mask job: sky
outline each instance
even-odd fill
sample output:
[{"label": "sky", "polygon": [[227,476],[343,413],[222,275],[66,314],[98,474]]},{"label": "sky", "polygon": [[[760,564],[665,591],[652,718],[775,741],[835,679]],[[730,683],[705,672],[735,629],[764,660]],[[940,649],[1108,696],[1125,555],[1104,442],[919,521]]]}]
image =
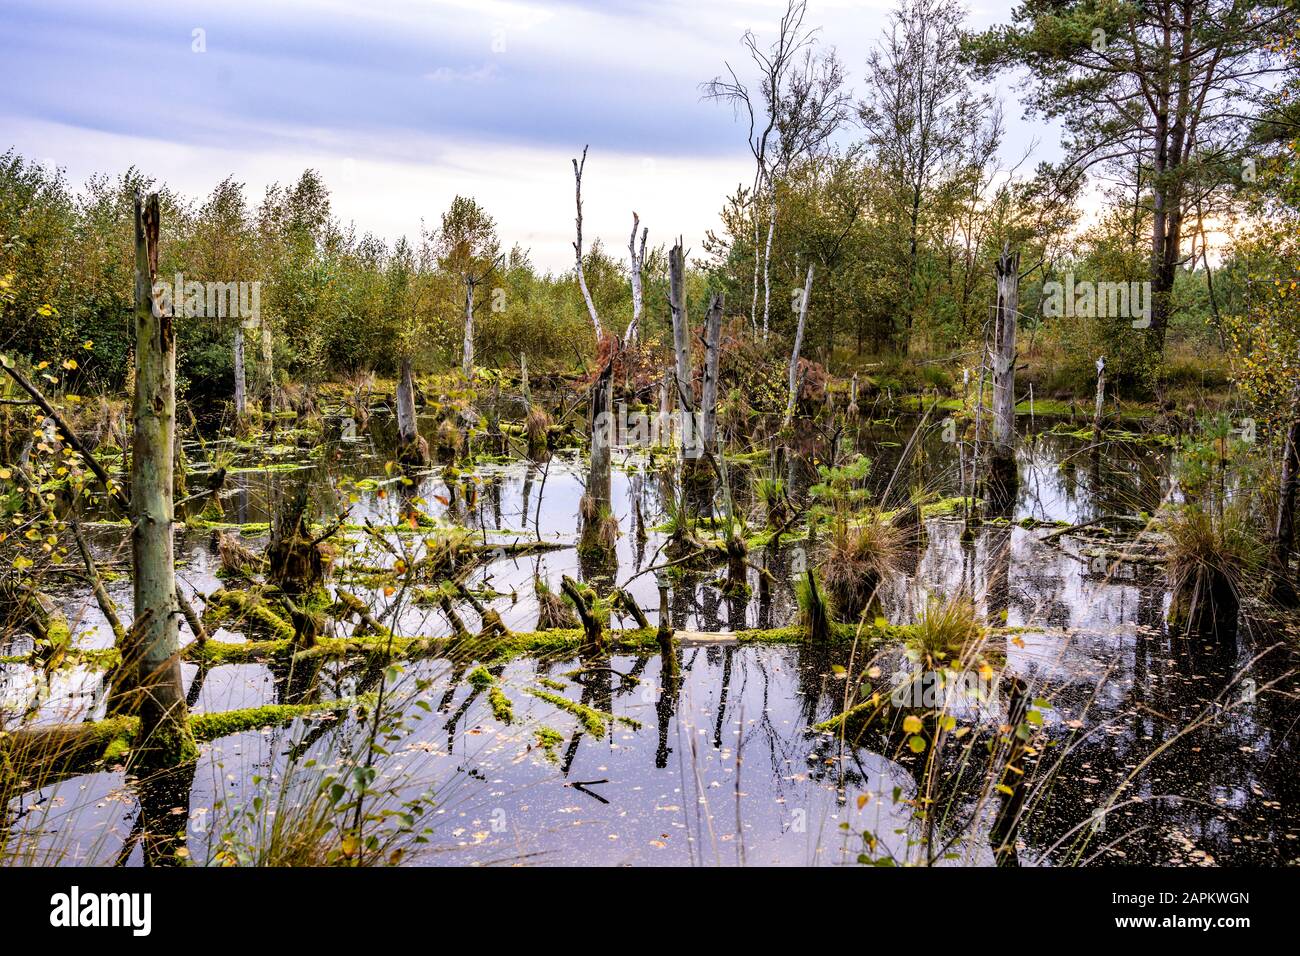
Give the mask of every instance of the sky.
[{"label": "sky", "polygon": [[[599,238],[614,255],[625,253],[634,209],[656,245],[682,233],[688,248],[700,251],[706,230],[717,227],[724,198],[752,176],[745,131],[727,106],[701,99],[699,85],[730,63],[746,76],[740,36],[747,29],[772,37],[785,0],[301,0],[208,2],[132,0],[5,0],[0,7],[0,152],[11,147],[31,160],[63,167],[74,185],[96,172],[116,175],[132,165],[190,197],[201,198],[228,175],[243,183],[254,203],[268,184],[293,182],[306,167],[323,173],[338,218],[391,241],[434,225],[455,194],[472,195],[496,218],[503,246],[520,243],[542,269],[562,271],[573,267],[573,158],[590,144],[583,182],[584,242]],[[893,0],[810,0],[807,23],[821,26],[820,41],[837,49],[856,88]],[[1037,142],[1036,158],[1055,158],[1057,144],[1021,116],[1012,81],[999,83],[1009,126],[1003,153],[1009,165]],[[1008,21],[1013,0],[984,0],[971,8],[971,27]]]}]

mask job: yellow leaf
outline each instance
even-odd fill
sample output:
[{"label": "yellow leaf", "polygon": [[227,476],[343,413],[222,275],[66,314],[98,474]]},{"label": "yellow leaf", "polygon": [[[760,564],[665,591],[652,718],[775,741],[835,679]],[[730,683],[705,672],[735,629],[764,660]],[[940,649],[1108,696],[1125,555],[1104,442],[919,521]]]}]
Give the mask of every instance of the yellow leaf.
[{"label": "yellow leaf", "polygon": [[920,732],[923,727],[923,723],[921,719],[913,715],[910,715],[904,718],[903,724],[903,728],[905,732],[914,734]]}]

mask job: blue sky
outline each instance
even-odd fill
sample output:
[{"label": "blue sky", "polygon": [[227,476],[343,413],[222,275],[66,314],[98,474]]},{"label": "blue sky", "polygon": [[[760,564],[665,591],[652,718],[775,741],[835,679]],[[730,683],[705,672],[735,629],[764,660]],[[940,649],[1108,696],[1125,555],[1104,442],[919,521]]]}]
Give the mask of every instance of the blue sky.
[{"label": "blue sky", "polygon": [[[727,194],[750,175],[744,132],[726,107],[700,100],[698,84],[721,70],[725,58],[741,69],[740,35],[746,27],[770,37],[785,0],[402,0],[298,2],[92,2],[88,0],[6,0],[0,12],[0,150],[12,146],[35,160],[64,166],[75,184],[93,172],[116,173],[133,164],[189,195],[203,195],[228,174],[246,183],[254,199],[269,182],[293,180],[308,165],[321,170],[333,192],[336,214],[386,238],[418,235],[422,220],[433,223],[456,193],[475,195],[497,219],[504,243],[521,242],[543,268],[566,269],[572,261],[573,180],[569,159],[591,144],[584,184],[585,233],[622,252],[635,208],[656,244],[680,232],[696,250]],[[892,0],[810,0],[808,22],[822,25],[821,41],[838,48],[855,86]],[[1002,84],[1008,122],[1007,161],[1017,159],[1039,131],[1022,121],[1010,82]],[[1008,19],[1012,0],[975,3],[970,22],[978,27]],[[1043,142],[1037,156],[1054,155],[1055,142]],[[207,50],[194,52],[197,29]]]}]

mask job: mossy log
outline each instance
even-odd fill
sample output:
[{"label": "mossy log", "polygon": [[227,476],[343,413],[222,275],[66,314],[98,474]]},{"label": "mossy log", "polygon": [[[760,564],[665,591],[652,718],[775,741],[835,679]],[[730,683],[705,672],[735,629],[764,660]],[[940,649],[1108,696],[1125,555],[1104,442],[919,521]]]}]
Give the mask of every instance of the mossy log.
[{"label": "mossy log", "polygon": [[[51,778],[94,771],[119,760],[129,760],[140,733],[140,718],[133,716],[120,716],[97,721],[74,724],[62,724],[0,732],[0,765],[11,778],[0,787],[0,792],[11,793],[10,781],[33,787],[45,785]],[[264,727],[287,724],[298,717],[341,713],[365,702],[355,697],[322,703],[269,705],[207,714],[190,714],[187,719],[187,729],[195,742],[205,742]],[[178,763],[193,756],[192,752],[177,753]]]}]

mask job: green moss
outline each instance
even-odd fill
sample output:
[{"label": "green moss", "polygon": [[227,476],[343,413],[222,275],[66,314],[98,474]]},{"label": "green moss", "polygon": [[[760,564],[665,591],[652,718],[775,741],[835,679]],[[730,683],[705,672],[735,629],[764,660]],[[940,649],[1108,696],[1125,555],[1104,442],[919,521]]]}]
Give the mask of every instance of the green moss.
[{"label": "green moss", "polygon": [[195,739],[201,742],[214,740],[234,734],[269,726],[286,724],[300,716],[334,714],[346,711],[363,701],[354,697],[324,703],[292,705],[287,704],[262,706],[237,710],[191,716],[190,725]]},{"label": "green moss", "polygon": [[921,513],[923,518],[958,515],[964,513],[967,509],[972,509],[979,503],[979,499],[961,496],[945,497],[937,501],[921,505]]},{"label": "green moss", "polygon": [[589,735],[596,737],[603,737],[609,724],[615,722],[621,723],[633,729],[640,729],[641,724],[633,719],[598,710],[557,694],[535,688],[527,688],[528,693],[576,717]]},{"label": "green moss", "polygon": [[466,679],[472,686],[481,691],[486,689],[494,683],[495,681],[491,674],[481,665],[476,667],[468,673]]},{"label": "green moss", "polygon": [[561,681],[548,677],[540,676],[535,678],[537,683],[557,691],[563,691],[567,689],[568,685]]},{"label": "green moss", "polygon": [[488,690],[488,699],[495,719],[501,723],[508,725],[513,722],[513,711],[511,701],[498,686],[492,685]]},{"label": "green moss", "polygon": [[548,726],[543,726],[535,729],[534,733],[538,746],[543,750],[548,760],[553,763],[558,763],[557,747],[564,741],[563,735],[557,730]]}]

